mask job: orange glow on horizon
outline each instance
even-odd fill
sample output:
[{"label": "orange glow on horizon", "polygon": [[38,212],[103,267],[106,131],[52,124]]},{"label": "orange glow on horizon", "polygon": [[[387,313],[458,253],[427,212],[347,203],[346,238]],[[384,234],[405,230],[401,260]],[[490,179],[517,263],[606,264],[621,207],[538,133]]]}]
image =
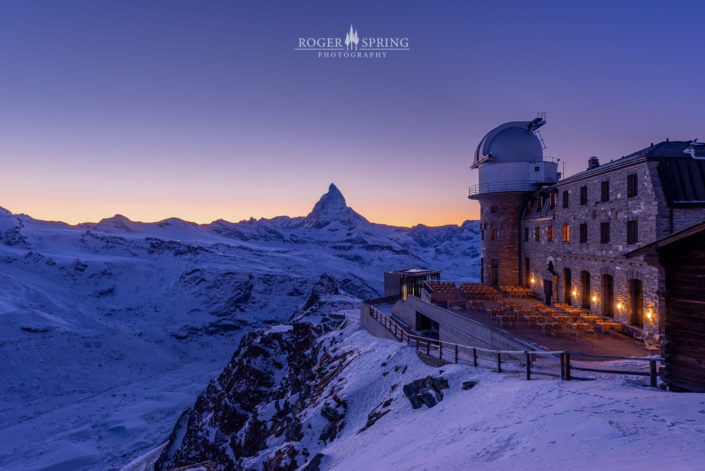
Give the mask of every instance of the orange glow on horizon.
[{"label": "orange glow on horizon", "polygon": [[[93,223],[120,214],[135,222],[156,222],[171,218],[176,218],[200,224],[208,224],[219,219],[234,222],[245,220],[285,216],[296,217],[308,215],[316,201],[297,204],[281,204],[279,209],[263,202],[238,204],[232,201],[164,201],[157,200],[146,202],[141,198],[131,198],[122,200],[120,204],[100,199],[89,199],[37,197],[30,199],[0,201],[0,206],[15,214],[25,214],[37,220],[64,222],[71,225],[83,223]],[[377,205],[355,205],[347,202],[355,211],[373,223],[402,227],[410,227],[420,224],[428,226],[459,225],[467,220],[479,219],[479,208],[462,200],[456,207],[447,207],[442,210],[435,210],[429,205],[423,212],[397,206],[381,207]]]}]

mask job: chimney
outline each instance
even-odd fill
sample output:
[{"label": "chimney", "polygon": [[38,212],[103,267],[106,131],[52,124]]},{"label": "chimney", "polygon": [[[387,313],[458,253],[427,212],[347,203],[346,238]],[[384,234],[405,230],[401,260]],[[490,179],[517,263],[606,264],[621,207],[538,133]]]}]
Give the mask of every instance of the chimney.
[{"label": "chimney", "polygon": [[588,160],[588,170],[591,170],[596,168],[599,166],[599,162],[598,157],[594,156],[591,156]]}]

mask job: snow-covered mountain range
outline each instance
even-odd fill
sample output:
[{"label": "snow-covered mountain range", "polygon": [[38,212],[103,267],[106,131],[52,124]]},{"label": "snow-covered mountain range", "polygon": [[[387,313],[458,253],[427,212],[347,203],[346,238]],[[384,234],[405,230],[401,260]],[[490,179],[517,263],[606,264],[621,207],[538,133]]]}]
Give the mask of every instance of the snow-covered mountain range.
[{"label": "snow-covered mountain range", "polygon": [[0,209],[0,432],[6,438],[0,450],[0,469],[114,469],[168,435],[177,417],[229,359],[243,335],[257,327],[284,322],[306,302],[312,288],[324,272],[330,274],[344,292],[359,299],[380,295],[384,270],[407,268],[438,268],[446,279],[474,279],[478,277],[479,223],[470,220],[459,226],[401,228],[371,223],[348,207],[341,193],[333,184],[307,217],[281,217],[232,223],[221,220],[203,226],[174,218],[155,223],[138,223],[119,215],[94,223],[71,225],[37,220]]}]

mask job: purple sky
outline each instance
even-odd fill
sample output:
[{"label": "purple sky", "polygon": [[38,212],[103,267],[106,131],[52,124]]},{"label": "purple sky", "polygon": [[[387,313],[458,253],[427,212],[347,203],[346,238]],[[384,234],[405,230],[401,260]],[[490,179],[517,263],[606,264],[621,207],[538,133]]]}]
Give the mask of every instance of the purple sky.
[{"label": "purple sky", "polygon": [[[157,220],[174,216],[198,222],[306,214],[332,181],[337,184],[352,207],[373,221],[400,225],[457,223],[478,216],[478,205],[466,199],[466,189],[476,178],[469,169],[473,150],[486,131],[505,121],[533,119],[538,111],[548,112],[548,123],[542,130],[549,155],[563,159],[568,174],[583,170],[590,154],[609,161],[663,139],[705,139],[704,2],[519,2],[292,2],[6,1],[0,2],[0,156],[2,163],[0,206],[40,218],[74,222],[96,220],[119,212],[135,220]],[[408,36],[411,52],[396,52],[381,60],[320,60],[311,52],[293,51],[300,36],[343,36],[352,23],[361,36]]]}]

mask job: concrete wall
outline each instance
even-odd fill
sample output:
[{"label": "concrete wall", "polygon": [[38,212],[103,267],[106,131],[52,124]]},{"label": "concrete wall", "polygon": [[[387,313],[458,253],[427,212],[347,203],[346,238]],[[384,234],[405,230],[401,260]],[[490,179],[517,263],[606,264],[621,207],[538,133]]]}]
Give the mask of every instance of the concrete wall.
[{"label": "concrete wall", "polygon": [[397,296],[387,296],[389,297],[378,298],[361,302],[360,307],[360,324],[372,335],[381,338],[398,341],[398,339],[388,330],[375,319],[370,316],[370,305],[376,303],[393,303],[400,298]]},{"label": "concrete wall", "polygon": [[410,297],[406,300],[397,302],[392,309],[394,316],[405,323],[412,329],[416,329],[416,312],[420,313],[432,320],[439,323],[439,341],[499,350],[535,350],[535,347],[498,329],[492,328],[454,312],[425,302],[415,297]]}]

